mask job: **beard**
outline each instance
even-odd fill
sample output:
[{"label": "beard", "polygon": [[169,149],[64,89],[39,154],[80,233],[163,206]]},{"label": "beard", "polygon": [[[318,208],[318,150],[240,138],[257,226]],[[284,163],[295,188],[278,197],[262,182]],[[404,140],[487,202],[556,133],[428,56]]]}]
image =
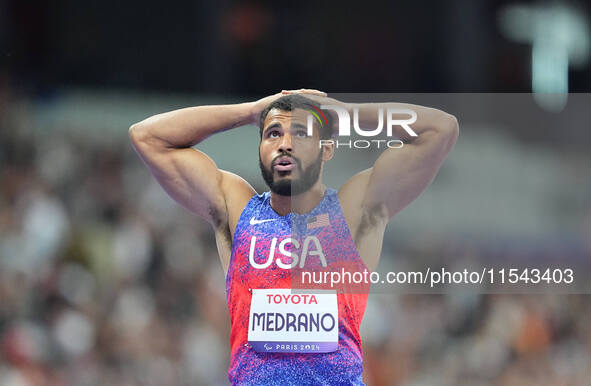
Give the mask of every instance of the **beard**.
[{"label": "beard", "polygon": [[[272,163],[278,158],[284,156],[289,156],[294,160],[301,176],[299,179],[295,180],[280,179],[277,181],[274,180],[272,166],[270,170],[264,166],[259,156],[259,166],[264,180],[273,193],[283,196],[297,195],[307,191],[318,181],[320,174],[322,163],[322,151],[320,151],[316,160],[304,170],[302,169],[300,160],[286,153],[282,153],[274,159]],[[280,177],[286,175],[291,172],[279,172]]]}]

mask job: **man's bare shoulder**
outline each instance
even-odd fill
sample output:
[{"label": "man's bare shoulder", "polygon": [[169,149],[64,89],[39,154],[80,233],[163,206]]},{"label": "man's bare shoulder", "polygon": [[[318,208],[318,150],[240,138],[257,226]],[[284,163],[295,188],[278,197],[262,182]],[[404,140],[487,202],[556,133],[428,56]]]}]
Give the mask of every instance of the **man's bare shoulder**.
[{"label": "man's bare shoulder", "polygon": [[224,272],[227,272],[231,255],[232,245],[235,230],[241,214],[248,202],[256,192],[246,180],[234,173],[223,170],[219,170],[221,175],[221,189],[224,199],[225,207],[218,209],[219,222],[212,223],[215,233],[217,248]]},{"label": "man's bare shoulder", "polygon": [[224,170],[220,170],[222,177],[221,185],[225,200],[226,207],[227,223],[232,237],[241,214],[249,200],[258,192],[242,177],[234,173]]},{"label": "man's bare shoulder", "polygon": [[371,169],[367,169],[356,174],[347,181],[338,191],[338,197],[343,213],[359,255],[370,270],[375,270],[378,264],[382,245],[385,228],[387,224],[386,218],[378,208],[368,208],[365,203],[367,186],[369,182],[371,174]]},{"label": "man's bare shoulder", "polygon": [[361,218],[363,201],[365,194],[365,189],[369,181],[371,169],[366,169],[352,176],[338,191],[338,197],[344,216],[353,236],[355,234]]}]

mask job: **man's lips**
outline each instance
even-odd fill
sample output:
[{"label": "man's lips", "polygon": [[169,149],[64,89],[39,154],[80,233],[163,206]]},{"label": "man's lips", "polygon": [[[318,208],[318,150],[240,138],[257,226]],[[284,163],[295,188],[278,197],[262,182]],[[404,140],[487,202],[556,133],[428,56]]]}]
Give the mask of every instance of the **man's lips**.
[{"label": "man's lips", "polygon": [[289,171],[295,168],[296,164],[295,160],[292,158],[288,156],[283,156],[276,159],[273,163],[273,167],[278,171]]}]

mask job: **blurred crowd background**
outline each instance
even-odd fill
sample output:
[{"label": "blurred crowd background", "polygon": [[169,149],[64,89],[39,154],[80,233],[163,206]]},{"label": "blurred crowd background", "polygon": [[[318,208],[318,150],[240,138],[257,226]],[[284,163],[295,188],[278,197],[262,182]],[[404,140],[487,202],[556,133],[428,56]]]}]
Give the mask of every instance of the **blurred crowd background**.
[{"label": "blurred crowd background", "polygon": [[[132,123],[162,111],[204,103],[249,101],[283,89],[311,87],[333,92],[518,92],[583,93],[591,91],[589,9],[584,2],[444,1],[352,3],[204,2],[49,3],[0,1],[0,385],[227,385],[229,326],[223,274],[210,227],[170,200],[132,150],[126,131]],[[460,118],[461,138],[432,186],[388,226],[380,269],[394,271],[443,262],[490,261],[576,261],[579,266],[591,263],[591,158],[585,95],[546,99],[524,94],[542,114],[556,114],[578,100],[578,112],[569,123],[548,119],[549,127],[504,125]],[[591,300],[587,294],[450,292],[428,295],[379,291],[371,295],[362,328],[365,357],[365,380],[370,385],[591,385]],[[256,128],[244,128],[240,135],[225,133],[202,146],[221,167],[243,174],[259,192],[266,189],[256,169]],[[336,188],[359,163],[345,156],[329,175],[328,182]]]}]

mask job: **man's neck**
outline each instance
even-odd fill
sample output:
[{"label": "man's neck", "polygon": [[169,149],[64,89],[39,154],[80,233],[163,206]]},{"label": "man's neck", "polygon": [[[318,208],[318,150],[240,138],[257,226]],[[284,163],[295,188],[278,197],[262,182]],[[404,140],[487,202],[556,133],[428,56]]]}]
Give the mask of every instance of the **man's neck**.
[{"label": "man's neck", "polygon": [[309,190],[300,194],[291,196],[282,196],[275,193],[271,192],[271,198],[270,200],[271,206],[279,215],[283,216],[291,212],[302,214],[310,212],[313,209],[321,202],[325,194],[326,187],[322,183],[317,183]]}]

